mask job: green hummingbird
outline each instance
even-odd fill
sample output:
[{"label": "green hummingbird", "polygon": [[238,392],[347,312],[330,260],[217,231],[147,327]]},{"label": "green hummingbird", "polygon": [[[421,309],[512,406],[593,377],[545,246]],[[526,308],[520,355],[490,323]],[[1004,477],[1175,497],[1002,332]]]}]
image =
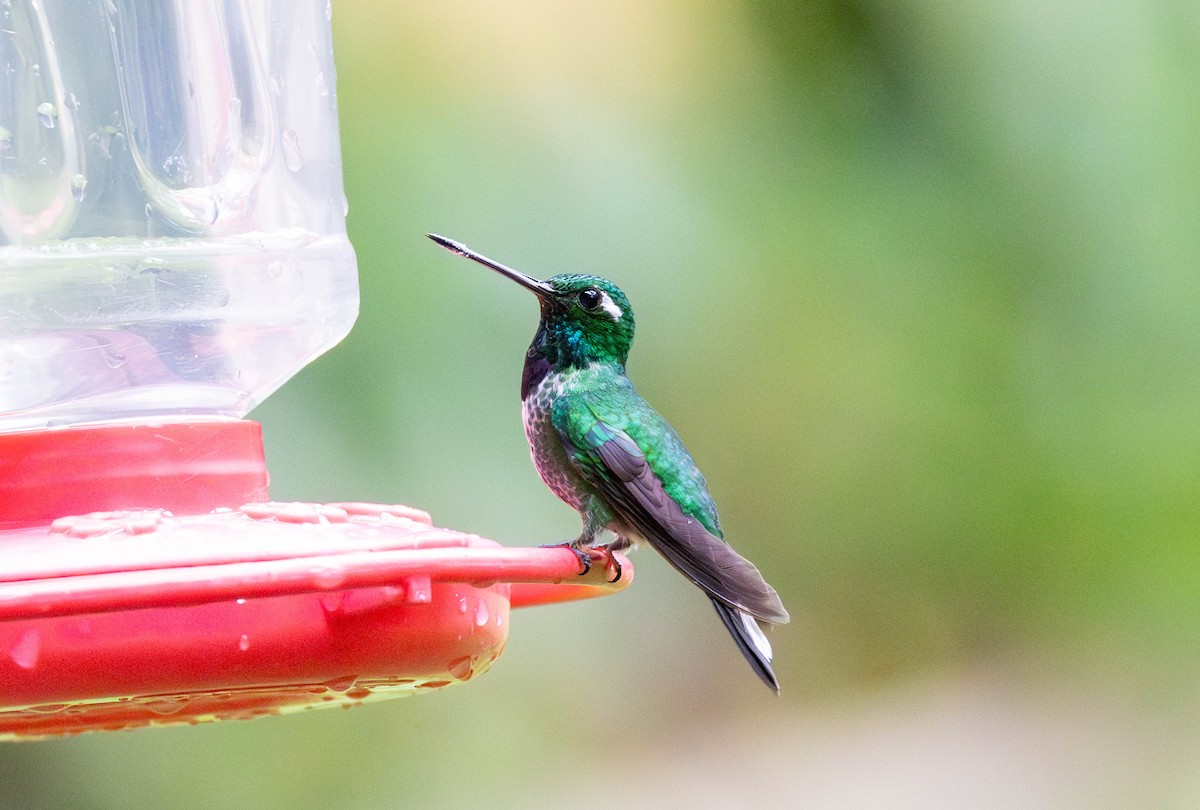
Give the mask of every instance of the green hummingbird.
[{"label": "green hummingbird", "polygon": [[521,384],[524,426],[536,469],[548,488],[582,515],[583,527],[578,538],[563,544],[575,550],[586,571],[591,563],[583,549],[597,548],[609,554],[646,542],[705,593],[754,672],[778,694],[779,685],[770,663],[773,652],[760,624],[787,623],[790,618],[779,597],[753,564],[735,552],[724,540],[715,505],[703,476],[672,426],[636,393],[624,370],[634,334],[634,316],[626,295],[611,281],[595,275],[563,274],[541,281],[492,260],[440,235],[426,234],[439,245],[486,266],[533,292],[540,302],[540,324],[526,355]]}]

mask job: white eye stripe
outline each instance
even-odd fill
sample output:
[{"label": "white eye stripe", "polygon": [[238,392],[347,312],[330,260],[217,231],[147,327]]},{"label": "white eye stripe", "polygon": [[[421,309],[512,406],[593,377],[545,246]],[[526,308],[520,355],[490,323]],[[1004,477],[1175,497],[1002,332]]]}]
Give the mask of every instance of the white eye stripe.
[{"label": "white eye stripe", "polygon": [[602,291],[601,294],[602,296],[600,306],[614,321],[620,321],[623,315],[621,308],[615,303],[607,293]]}]

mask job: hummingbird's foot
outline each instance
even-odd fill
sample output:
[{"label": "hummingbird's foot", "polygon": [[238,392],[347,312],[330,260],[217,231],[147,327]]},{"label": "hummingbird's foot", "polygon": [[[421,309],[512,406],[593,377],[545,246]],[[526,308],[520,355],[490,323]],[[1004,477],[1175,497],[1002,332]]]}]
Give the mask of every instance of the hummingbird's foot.
[{"label": "hummingbird's foot", "polygon": [[587,546],[577,546],[571,541],[558,543],[544,544],[540,548],[566,548],[572,551],[577,557],[581,565],[582,569],[579,575],[584,576],[590,572],[594,560],[603,561],[606,572],[611,569],[615,571],[615,575],[608,582],[612,584],[620,581],[623,574],[622,566],[615,556],[614,549],[609,545]]},{"label": "hummingbird's foot", "polygon": [[544,544],[540,545],[541,548],[569,548],[577,557],[582,567],[582,570],[579,575],[584,576],[589,573],[592,565],[591,558],[588,552],[568,541],[566,542]]}]

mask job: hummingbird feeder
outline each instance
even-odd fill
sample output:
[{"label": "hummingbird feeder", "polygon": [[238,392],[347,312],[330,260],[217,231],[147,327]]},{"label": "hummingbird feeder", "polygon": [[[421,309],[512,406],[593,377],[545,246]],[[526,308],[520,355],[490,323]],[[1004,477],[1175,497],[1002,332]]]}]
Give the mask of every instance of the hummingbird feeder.
[{"label": "hummingbird feeder", "polygon": [[286,15],[271,15],[264,0],[236,6],[179,1],[150,12],[136,3],[82,2],[0,6],[0,62],[19,66],[0,101],[0,740],[238,719],[422,693],[469,681],[489,669],[504,648],[512,608],[610,594],[629,585],[633,567],[622,557],[616,583],[611,558],[582,576],[576,553],[564,548],[513,548],[432,525],[429,515],[411,507],[362,503],[279,503],[270,500],[260,425],[242,417],[297,371],[346,336],[358,312],[357,266],[345,232],[329,20],[325,2],[304,0]]}]

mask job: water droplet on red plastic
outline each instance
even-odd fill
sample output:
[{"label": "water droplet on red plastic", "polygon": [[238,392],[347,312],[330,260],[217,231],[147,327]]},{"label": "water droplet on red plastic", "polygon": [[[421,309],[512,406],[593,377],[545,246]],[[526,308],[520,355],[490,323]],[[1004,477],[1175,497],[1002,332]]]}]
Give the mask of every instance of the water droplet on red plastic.
[{"label": "water droplet on red plastic", "polygon": [[344,692],[352,687],[358,676],[350,676],[344,676],[325,682],[325,687],[334,692]]},{"label": "water droplet on red plastic", "polygon": [[477,626],[482,627],[486,625],[491,617],[485,601],[481,600],[478,605],[475,612],[475,622]]},{"label": "water droplet on red plastic", "polygon": [[189,701],[187,697],[181,696],[166,698],[152,698],[138,701],[138,705],[155,714],[163,716],[175,714],[183,710]]},{"label": "water droplet on red plastic", "polygon": [[445,680],[431,680],[425,682],[416,684],[416,688],[428,688],[430,689],[441,688],[449,685],[453,682]]},{"label": "water droplet on red plastic", "polygon": [[371,689],[364,687],[354,687],[345,692],[346,697],[353,700],[361,700],[371,695]]},{"label": "water droplet on red plastic", "polygon": [[343,567],[330,565],[315,567],[309,571],[314,585],[319,588],[328,590],[332,590],[337,588],[345,582],[346,576],[346,572]]},{"label": "water droplet on red plastic", "polygon": [[238,645],[240,651],[245,652],[249,650],[250,646],[250,640],[248,634],[242,634],[239,640]]},{"label": "water droplet on red plastic", "polygon": [[344,602],[344,592],[338,592],[334,593],[320,594],[319,601],[326,614],[333,615],[339,614],[342,611]]},{"label": "water droplet on red plastic", "polygon": [[429,604],[432,600],[432,587],[430,577],[426,576],[415,576],[409,578],[406,583],[406,598],[409,603],[420,604]]},{"label": "water droplet on red plastic", "polygon": [[29,670],[35,669],[40,652],[40,634],[36,629],[30,629],[21,634],[9,650],[9,657],[18,667]]},{"label": "water droplet on red plastic", "polygon": [[472,659],[468,656],[464,656],[453,660],[449,663],[447,668],[451,675],[460,680],[468,680],[472,675]]}]

